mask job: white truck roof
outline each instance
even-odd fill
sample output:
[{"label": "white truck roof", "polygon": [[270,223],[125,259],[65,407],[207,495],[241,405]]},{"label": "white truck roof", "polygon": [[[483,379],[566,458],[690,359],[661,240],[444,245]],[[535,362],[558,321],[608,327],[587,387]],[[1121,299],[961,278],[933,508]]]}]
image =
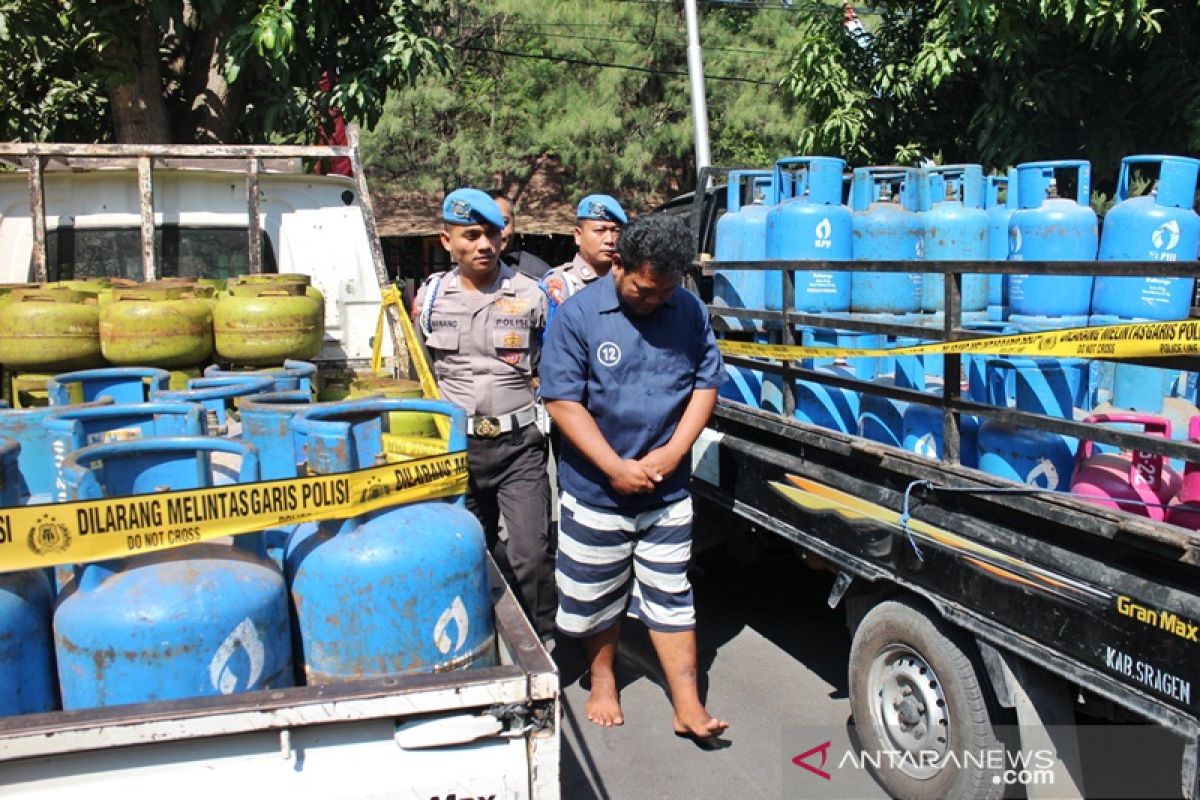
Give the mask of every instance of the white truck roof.
[{"label": "white truck roof", "polygon": [[[259,173],[261,231],[269,241],[263,271],[305,273],[325,296],[325,343],[316,361],[353,362],[370,358],[381,293],[356,182],[347,177],[276,173]],[[195,239],[223,232],[220,242],[209,242],[223,251],[222,269],[236,268],[240,262],[236,242],[248,252],[248,237],[236,235],[249,229],[246,172],[233,170],[158,168],[153,171],[153,210],[159,252],[156,277],[203,274],[214,265],[196,262],[196,253],[164,252],[162,232],[169,229]],[[121,277],[141,277],[139,179],[137,169],[107,167],[85,171],[49,170],[42,174],[47,239],[52,253],[68,232],[74,242],[96,241],[98,231],[123,231],[129,234],[99,240],[105,248],[128,250],[105,259],[109,272],[117,261],[134,271]],[[29,184],[26,173],[0,174],[0,283],[21,283],[33,281],[33,229]],[[54,279],[64,267],[87,271],[97,266],[84,263],[48,263],[48,277]],[[393,352],[390,337],[384,336],[383,353],[390,356]]]}]

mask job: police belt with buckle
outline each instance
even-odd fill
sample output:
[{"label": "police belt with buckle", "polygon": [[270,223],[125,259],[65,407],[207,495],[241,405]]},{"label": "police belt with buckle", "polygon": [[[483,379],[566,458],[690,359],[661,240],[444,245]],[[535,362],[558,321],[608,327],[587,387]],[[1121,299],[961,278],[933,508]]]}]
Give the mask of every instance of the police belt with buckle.
[{"label": "police belt with buckle", "polygon": [[536,414],[535,409],[531,407],[516,413],[497,417],[481,416],[469,417],[467,421],[467,434],[474,437],[493,438],[508,432],[521,429],[535,421]]}]

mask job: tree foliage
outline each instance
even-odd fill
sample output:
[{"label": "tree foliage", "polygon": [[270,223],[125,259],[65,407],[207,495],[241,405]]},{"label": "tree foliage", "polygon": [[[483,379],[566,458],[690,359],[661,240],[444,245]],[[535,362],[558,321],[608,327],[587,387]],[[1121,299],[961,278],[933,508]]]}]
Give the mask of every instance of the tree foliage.
[{"label": "tree foliage", "polygon": [[[488,185],[497,180],[519,193],[538,166],[548,159],[561,166],[579,191],[608,191],[627,197],[671,194],[694,185],[695,155],[687,71],[685,23],[680,5],[667,2],[568,2],[549,4],[535,0],[493,0],[450,6],[454,80],[449,84],[431,75],[410,89],[395,93],[379,125],[364,141],[369,166],[401,188],[438,191],[465,183]],[[789,152],[799,128],[790,100],[776,90],[785,65],[782,55],[795,43],[794,27],[783,24],[791,15],[771,15],[714,2],[702,6],[702,30],[713,158],[715,163],[766,164]]]},{"label": "tree foliage", "polygon": [[1100,174],[1110,179],[1121,157],[1136,152],[1194,153],[1200,150],[1200,61],[1193,34],[1200,29],[1200,3],[1135,0],[938,0],[930,3],[879,1],[866,22],[867,36],[848,35],[839,14],[814,1],[800,23],[800,41],[792,54],[786,87],[812,124],[800,134],[800,150],[844,155],[859,163],[910,162],[927,156],[999,167],[1022,161],[1053,158],[1090,158]]},{"label": "tree foliage", "polygon": [[313,141],[332,107],[351,120],[373,125],[381,113],[389,90],[445,65],[444,49],[435,38],[435,21],[416,0],[135,0],[0,0],[0,109],[0,136],[7,139],[77,141],[218,142]]}]

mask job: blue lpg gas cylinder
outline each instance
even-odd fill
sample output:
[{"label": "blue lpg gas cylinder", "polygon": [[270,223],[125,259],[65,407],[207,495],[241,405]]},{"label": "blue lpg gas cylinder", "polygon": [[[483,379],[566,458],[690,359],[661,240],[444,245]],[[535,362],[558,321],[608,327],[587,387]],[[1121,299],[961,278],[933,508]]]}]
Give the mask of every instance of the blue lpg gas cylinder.
[{"label": "blue lpg gas cylinder", "polygon": [[[908,401],[890,398],[864,391],[860,397],[858,422],[859,436],[896,447],[901,447],[903,443],[903,421],[905,412],[911,405]],[[893,359],[893,371],[878,378],[873,382],[879,385],[919,391],[926,391],[925,375],[919,355],[899,355]]]},{"label": "blue lpg gas cylinder", "polygon": [[[944,435],[943,414],[940,407],[913,403],[908,406],[903,415],[902,426],[903,439],[901,444],[904,449],[934,460],[941,460],[944,452]],[[978,416],[962,413],[959,417],[960,423],[960,437],[959,464],[973,468],[978,467],[978,433],[980,425]],[[942,393],[942,381],[930,385],[931,394]]]},{"label": "blue lpg gas cylinder", "polygon": [[[305,675],[309,684],[340,683],[365,678],[491,665],[495,660],[495,632],[490,599],[485,540],[479,521],[458,502],[429,501],[382,509],[344,520],[323,522],[307,535],[296,534],[289,543],[285,562],[302,643]],[[415,411],[450,416],[449,452],[466,450],[465,412],[447,402],[423,400],[370,398],[363,400],[325,404],[300,412],[293,420],[294,430],[304,437],[307,468],[318,474],[334,474],[371,466],[382,456],[382,430],[390,411]]]},{"label": "blue lpg gas cylinder", "polygon": [[[1018,186],[1015,169],[1009,168],[1007,176],[985,176],[984,181],[984,208],[988,213],[989,220],[988,233],[988,260],[1003,261],[1008,259],[1009,239],[1009,225],[1012,214],[1017,208]],[[1008,315],[1008,275],[989,274],[987,279],[988,293],[987,305],[988,319],[994,321],[1005,320]]]},{"label": "blue lpg gas cylinder", "polygon": [[[832,386],[817,381],[799,380],[794,385],[796,407],[795,418],[807,423],[854,435],[859,434],[858,423],[860,413],[860,393],[854,390]],[[880,360],[877,356],[846,359],[832,354],[828,357],[816,357],[800,363],[804,366],[829,375],[866,381],[873,381],[879,373]],[[848,348],[863,349],[884,347],[885,339],[881,335],[844,332],[827,329],[803,329],[802,344],[806,346],[829,346],[832,351]],[[774,376],[768,376],[765,381],[769,382]]]},{"label": "blue lpg gas cylinder", "polygon": [[[312,392],[306,389],[293,390],[264,393],[244,398],[241,404],[241,438],[254,444],[259,451],[261,478],[266,481],[298,477],[300,473],[297,446],[302,452],[303,442],[298,445],[292,422],[295,414],[311,406]],[[315,529],[316,523],[310,522],[268,529],[262,532],[267,555],[282,568],[287,543],[299,528]]]},{"label": "blue lpg gas cylinder", "polygon": [[72,406],[51,406],[16,409],[0,409],[0,438],[16,441],[21,446],[18,460],[21,501],[30,504],[52,502],[54,496],[57,468],[53,435],[46,424],[50,416],[65,410],[112,405],[111,397],[103,396],[89,403]]},{"label": "blue lpg gas cylinder", "polygon": [[223,369],[214,364],[207,367],[203,374],[205,378],[218,378],[269,377],[274,381],[272,392],[294,391],[295,390],[313,392],[313,382],[317,373],[317,366],[309,362],[287,359],[282,366],[255,370],[231,370]]},{"label": "blue lpg gas cylinder", "polygon": [[[715,253],[716,261],[761,261],[766,259],[766,219],[774,200],[771,170],[735,171],[729,173],[726,191],[727,211],[717,222]],[[767,287],[777,296],[781,291],[781,273],[752,270],[718,270],[714,277],[714,305],[753,309],[766,309]],[[726,364],[727,379],[718,392],[721,397],[753,407],[760,406],[763,372]],[[723,317],[732,330],[764,331],[768,326],[760,320],[745,320],[732,317]],[[755,341],[766,343],[766,334],[754,336]]]},{"label": "blue lpg gas cylinder", "polygon": [[[63,708],[72,709],[238,693],[293,685],[290,633],[286,587],[278,568],[256,553],[262,547],[257,533],[236,536],[233,544],[197,543],[162,551],[76,567],[75,580],[64,591],[55,613],[54,626]],[[165,437],[92,445],[68,456],[62,470],[73,500],[116,498],[125,518],[151,522],[168,541],[194,530],[188,519],[221,517],[198,506],[189,511],[146,497],[166,487],[178,490],[212,485],[199,455],[226,452],[241,458],[240,482],[254,482],[259,478],[257,455],[252,444],[208,437]],[[119,517],[97,514],[86,521],[91,533],[119,533]]]},{"label": "blue lpg gas cylinder", "polygon": [[[755,408],[761,407],[764,378],[764,373],[760,370],[749,369],[726,363],[725,370],[727,378],[718,391],[718,396],[725,399]],[[768,334],[754,334],[753,341],[763,344],[768,343]]]},{"label": "blue lpg gas cylinder", "polygon": [[[46,426],[51,437],[56,472],[60,472],[67,455],[88,445],[108,442],[167,436],[201,436],[202,429],[201,407],[193,403],[171,402],[150,402],[146,403],[124,403],[119,405],[62,407],[47,417]],[[69,500],[63,476],[59,473],[56,478],[55,499],[61,502]]]},{"label": "blue lpg gas cylinder", "polygon": [[[932,167],[922,171],[921,180],[925,183],[930,202],[923,212],[923,250],[925,261],[971,260],[987,260],[989,216],[982,208],[982,170],[980,166],[967,164]],[[963,313],[985,311],[987,304],[987,275],[964,274],[961,286],[961,309]],[[922,291],[922,311],[936,312],[944,309],[944,274],[925,273]]]},{"label": "blue lpg gas cylinder", "polygon": [[[0,717],[20,714],[50,711],[57,707],[57,698],[51,618],[53,597],[50,580],[42,569],[0,573]],[[14,506],[20,503],[20,478],[18,470],[18,445],[14,440],[0,439],[0,506]]]},{"label": "blue lpg gas cylinder", "polygon": [[[833,375],[867,381],[874,380],[880,372],[881,359],[877,357],[860,357],[845,359],[835,355],[837,350],[849,348],[863,349],[884,347],[885,339],[882,335],[854,333],[824,328],[801,328],[801,345],[808,347],[828,347],[831,355],[800,359],[800,366]],[[792,383],[796,402],[795,417],[812,424],[848,433],[856,433],[859,410],[859,392],[808,380],[800,380]],[[762,388],[762,408],[777,413],[783,413],[783,377],[778,375],[764,374]]]},{"label": "blue lpg gas cylinder", "polygon": [[[1009,316],[1008,325],[1000,332],[1008,334],[1042,333],[1052,331],[1087,327],[1094,324],[1090,317],[1074,315],[1056,317],[1021,315],[1017,314]],[[1097,361],[1081,361],[1073,359],[1062,362],[1073,366],[1066,373],[1071,384],[1072,395],[1077,398],[1076,406],[1085,411],[1091,408],[1094,403],[1093,396],[1099,384],[1097,379],[1102,373],[1105,362]],[[1008,380],[1008,387],[1010,399],[1014,388],[1013,379],[1010,372]],[[1039,363],[1053,363],[1055,359],[1034,359]],[[981,402],[991,402],[986,398]]]},{"label": "blue lpg gas cylinder", "polygon": [[[944,450],[944,436],[943,415],[940,407],[914,403],[908,405],[902,414],[901,447],[930,459],[941,460]],[[959,463],[973,468],[978,466],[978,448],[977,439],[979,420],[975,415],[963,414],[959,416],[960,424]],[[944,384],[944,358],[940,355],[927,354],[921,357],[928,384],[930,394],[941,395]],[[970,356],[963,356],[962,361],[963,382],[960,390],[973,401],[977,399],[971,391],[972,362]],[[920,341],[904,339],[897,344],[920,344]],[[986,325],[986,323],[968,323],[964,327],[975,328]]]},{"label": "blue lpg gas cylinder", "polygon": [[151,396],[152,400],[193,402],[202,405],[205,411],[205,434],[213,436],[227,436],[230,432],[227,404],[234,404],[239,398],[274,391],[275,379],[268,375],[246,373],[225,376],[189,379],[187,390],[154,391]]},{"label": "blue lpg gas cylinder", "polygon": [[[1193,209],[1200,160],[1176,156],[1144,155],[1123,158],[1116,193],[1117,204],[1106,214],[1100,242],[1099,261],[1173,261],[1195,259],[1200,239],[1200,218]],[[1180,320],[1188,317],[1195,281],[1191,278],[1101,276],[1096,279],[1092,299],[1093,313],[1128,318],[1146,318],[1154,320]],[[1148,195],[1130,197],[1131,167],[1142,164],[1158,166],[1158,179]]]},{"label": "blue lpg gas cylinder", "polygon": [[[902,419],[902,448],[931,459],[940,460],[944,451],[944,432],[942,409],[935,406],[912,403],[905,409]],[[975,415],[961,414],[960,418],[960,439],[959,462],[965,466],[978,467],[978,455],[977,436],[980,421]],[[939,395],[943,392],[945,359],[942,355],[925,354],[921,358],[931,394]],[[978,369],[970,355],[964,355],[961,362],[963,379],[960,389],[970,400],[979,400],[972,379],[973,368]],[[963,324],[968,329],[990,329],[989,322],[972,322]],[[922,342],[905,338],[897,344],[909,345],[918,344]]]},{"label": "blue lpg gas cylinder", "polygon": [[[1098,239],[1097,215],[1090,207],[1090,164],[1086,160],[1028,162],[1017,166],[1019,208],[1011,215],[1009,231],[1009,261],[1090,261],[1096,258]],[[1009,275],[1010,314],[1018,315],[1063,316],[1089,314],[1094,277],[1035,274]],[[1059,197],[1057,176],[1072,172],[1076,175],[1076,198]]]},{"label": "blue lpg gas cylinder", "polygon": [[114,403],[144,403],[155,390],[167,390],[170,376],[168,372],[162,369],[142,367],[114,367],[83,370],[56,375],[47,382],[47,393],[51,405],[65,405],[75,402],[89,402],[104,396],[110,397]]},{"label": "blue lpg gas cylinder", "polygon": [[298,467],[303,457],[296,450],[303,447],[303,442],[294,435],[292,419],[298,413],[313,406],[311,392],[300,389],[295,390],[271,392],[251,396],[243,399],[240,410],[242,426],[240,437],[254,444],[258,448],[262,480],[272,480],[297,477],[300,473]]},{"label": "blue lpg gas cylinder", "polygon": [[[858,434],[858,420],[860,412],[860,395],[852,390],[831,386],[817,381],[799,380],[794,385],[796,409],[794,418],[809,424],[853,435]],[[857,378],[853,369],[843,363],[815,368],[816,372],[843,378]]]},{"label": "blue lpg gas cylinder", "polygon": [[[917,185],[919,174],[918,170],[899,167],[855,168],[851,192],[853,212],[852,221],[852,252],[854,260],[888,261],[915,260],[921,258],[922,238],[921,218],[917,215]],[[851,310],[856,313],[912,313],[920,310],[922,274],[918,272],[905,273],[871,272],[852,272],[851,281]]]},{"label": "blue lpg gas cylinder", "polygon": [[[942,409],[933,405],[906,404],[901,417],[901,447],[931,459],[942,459],[944,437]],[[986,383],[983,377],[983,362],[990,357],[964,354],[961,361],[963,379],[962,392],[969,399],[976,402],[986,402]],[[959,463],[969,467],[978,467],[978,441],[979,417],[961,413]],[[921,357],[929,391],[934,395],[942,393],[944,373],[944,357],[930,354]],[[999,331],[996,324],[985,322],[964,322],[966,329]],[[898,344],[920,344],[918,340],[901,340]]]},{"label": "blue lpg gas cylinder", "polygon": [[[849,260],[852,255],[852,222],[850,209],[841,204],[844,160],[830,157],[789,157],[776,162],[774,183],[779,204],[767,215],[766,238],[766,256],[768,260]],[[850,307],[850,273],[843,271],[795,271],[795,310],[812,312],[847,311]],[[768,286],[767,310],[782,310],[782,293],[773,294]]]},{"label": "blue lpg gas cylinder", "polygon": [[[991,474],[1035,487],[1063,491],[1069,490],[1078,441],[1074,438],[985,419],[978,432],[979,468]],[[1086,393],[1086,364],[1078,359],[1061,359],[995,358],[987,361],[986,372],[990,403],[1007,408],[1012,400],[1017,410],[1063,419],[1074,419],[1083,415],[1076,412]]]},{"label": "blue lpg gas cylinder", "polygon": [[[767,217],[774,203],[773,172],[769,170],[736,170],[729,173],[726,191],[726,213],[717,221],[714,254],[716,261],[761,261],[766,259],[766,229]],[[714,275],[713,293],[714,305],[748,309],[765,309],[766,285],[771,283],[771,291],[777,294],[780,290],[780,274],[754,270],[717,270]],[[763,330],[762,322],[728,317],[728,324],[735,330]]]}]

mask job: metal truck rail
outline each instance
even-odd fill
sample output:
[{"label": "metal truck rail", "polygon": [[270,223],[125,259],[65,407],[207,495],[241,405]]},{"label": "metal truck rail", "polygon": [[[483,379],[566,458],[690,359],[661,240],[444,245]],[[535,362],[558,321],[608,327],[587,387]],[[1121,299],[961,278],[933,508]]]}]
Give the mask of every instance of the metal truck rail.
[{"label": "metal truck rail", "polygon": [[[787,362],[728,357],[727,363],[782,378],[782,414],[722,400],[692,454],[699,515],[731,513],[750,524],[728,536],[752,536],[762,530],[801,549],[810,565],[837,574],[827,603],[845,609],[854,638],[848,670],[856,728],[866,747],[909,740],[938,715],[914,712],[915,728],[882,707],[874,691],[887,692],[886,667],[898,652],[935,674],[944,725],[975,734],[1015,719],[1026,743],[1048,740],[1050,720],[1072,720],[1077,698],[1089,698],[1088,713],[1161,725],[1183,739],[1180,785],[1183,797],[1200,797],[1200,671],[1196,653],[1200,612],[1200,535],[1192,531],[1017,484],[960,464],[961,416],[966,415],[1200,462],[1199,446],[967,401],[960,394],[962,368],[958,354],[946,353],[943,391],[930,394],[799,368]],[[945,275],[944,317],[936,327],[857,320],[840,316],[708,305],[719,337],[744,338],[727,319],[764,321],[780,344],[797,344],[796,325],[944,341],[980,337],[962,326],[961,286],[964,273],[1046,273],[1195,277],[1196,262],[902,262],[814,261],[716,262],[699,255],[690,285],[698,289],[715,270],[770,270],[783,275],[782,309],[794,308],[795,270],[921,272]],[[942,413],[944,441],[941,460],[796,420],[792,382],[799,379],[934,407]],[[889,792],[910,796],[1001,796],[984,771],[972,776],[948,767],[923,775],[887,764],[871,770]],[[676,202],[666,212],[689,215],[699,254],[711,245],[720,188]],[[954,707],[952,685],[967,686],[987,700],[969,708]],[[1200,358],[1137,360],[1141,363],[1200,371]],[[1064,774],[1054,796],[1083,790]],[[947,660],[940,648],[950,648],[961,661]],[[930,629],[942,637],[933,648]]]}]

